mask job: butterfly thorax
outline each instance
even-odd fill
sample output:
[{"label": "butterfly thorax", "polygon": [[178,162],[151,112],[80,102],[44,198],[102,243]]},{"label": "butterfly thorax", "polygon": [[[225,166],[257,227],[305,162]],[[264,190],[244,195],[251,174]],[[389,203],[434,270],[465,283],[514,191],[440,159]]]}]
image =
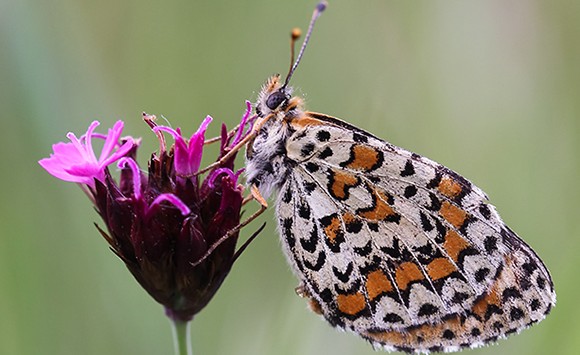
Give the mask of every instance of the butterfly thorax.
[{"label": "butterfly thorax", "polygon": [[279,189],[284,183],[293,165],[292,161],[287,158],[286,149],[286,142],[293,132],[289,123],[303,114],[302,105],[302,99],[295,97],[291,97],[292,88],[282,86],[277,75],[270,78],[263,87],[258,97],[256,105],[256,111],[258,118],[254,125],[261,126],[258,134],[248,145],[246,157],[247,163],[247,177],[248,183],[259,188],[262,195],[267,198],[273,191]]}]

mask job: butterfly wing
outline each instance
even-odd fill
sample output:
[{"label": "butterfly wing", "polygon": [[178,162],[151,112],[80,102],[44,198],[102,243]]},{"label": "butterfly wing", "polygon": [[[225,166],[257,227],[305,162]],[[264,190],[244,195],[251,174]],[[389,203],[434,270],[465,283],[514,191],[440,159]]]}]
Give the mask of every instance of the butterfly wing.
[{"label": "butterfly wing", "polygon": [[286,163],[293,166],[281,189],[277,205],[280,229],[286,253],[302,283],[302,287],[317,309],[331,324],[354,331],[376,345],[399,350],[452,350],[459,347],[482,344],[523,328],[544,318],[555,301],[551,278],[542,262],[529,247],[504,224],[481,190],[458,174],[428,159],[394,146],[340,120],[324,115],[308,112],[288,122],[290,134],[286,142]]}]

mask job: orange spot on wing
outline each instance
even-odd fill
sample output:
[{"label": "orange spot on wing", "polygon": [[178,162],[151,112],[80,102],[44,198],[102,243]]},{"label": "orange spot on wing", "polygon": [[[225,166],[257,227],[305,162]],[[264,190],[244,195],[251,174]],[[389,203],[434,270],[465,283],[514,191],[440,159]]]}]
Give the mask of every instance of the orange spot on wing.
[{"label": "orange spot on wing", "polygon": [[299,129],[303,128],[307,126],[316,126],[324,124],[324,122],[315,118],[311,117],[307,115],[303,115],[303,116],[293,118],[291,122],[291,124],[295,129]]},{"label": "orange spot on wing", "polygon": [[437,280],[445,277],[458,270],[453,263],[446,258],[437,258],[432,261],[426,266],[427,272],[429,276],[432,280]]},{"label": "orange spot on wing", "polygon": [[363,333],[363,336],[368,339],[384,344],[399,346],[405,345],[409,344],[412,340],[411,338],[411,334],[407,332],[403,333],[396,331],[381,331],[377,332],[373,331]]},{"label": "orange spot on wing", "polygon": [[446,319],[445,322],[434,324],[424,324],[417,327],[407,328],[403,331],[392,330],[372,331],[363,332],[362,336],[372,341],[391,346],[395,346],[407,348],[422,349],[427,349],[433,346],[437,346],[441,344],[442,335],[445,330],[450,330],[457,334],[462,334],[468,331],[473,324],[462,323],[458,316]]},{"label": "orange spot on wing", "polygon": [[330,241],[330,242],[334,244],[337,237],[338,233],[340,233],[342,228],[341,225],[339,218],[335,216],[336,217],[333,217],[330,224],[324,228],[324,230],[325,234]]},{"label": "orange spot on wing", "polygon": [[345,199],[347,195],[347,188],[354,186],[358,183],[358,179],[354,175],[338,170],[333,170],[333,182],[330,188],[334,196],[340,199]]},{"label": "orange spot on wing", "polygon": [[348,224],[356,220],[356,218],[352,213],[348,213],[348,212],[343,214],[342,218],[345,224]]},{"label": "orange spot on wing", "polygon": [[449,256],[457,263],[459,254],[459,253],[471,244],[459,235],[459,234],[452,230],[450,230],[446,233],[443,247]]},{"label": "orange spot on wing", "polygon": [[395,281],[399,289],[403,290],[407,289],[408,285],[412,282],[417,281],[424,279],[424,276],[417,264],[410,262],[403,262],[395,271]]},{"label": "orange spot on wing", "polygon": [[502,308],[502,303],[501,294],[505,288],[518,282],[514,273],[514,269],[513,260],[509,254],[504,257],[505,262],[505,266],[491,285],[491,289],[488,294],[474,304],[472,311],[482,319],[485,315],[489,305],[494,305]]},{"label": "orange spot on wing", "polygon": [[372,300],[378,296],[383,293],[393,291],[393,285],[384,273],[380,270],[376,270],[368,274],[366,282],[366,287],[368,296]]},{"label": "orange spot on wing", "polygon": [[497,288],[498,283],[496,282],[490,293],[474,304],[472,311],[476,314],[481,318],[485,316],[488,306],[494,304],[492,305],[500,306],[500,297],[498,293],[498,286]]},{"label": "orange spot on wing", "polygon": [[461,193],[462,189],[461,185],[457,182],[451,179],[446,177],[441,180],[438,186],[438,190],[444,195],[450,198],[454,198],[455,197]]},{"label": "orange spot on wing", "polygon": [[357,170],[366,171],[372,170],[379,161],[379,152],[375,148],[368,146],[358,144],[360,145],[354,145],[352,149],[354,158],[346,167]]},{"label": "orange spot on wing", "polygon": [[359,215],[364,218],[368,220],[375,221],[381,221],[385,219],[389,216],[395,214],[394,210],[387,203],[387,198],[384,193],[379,190],[375,189],[372,193],[375,195],[375,199],[376,203],[373,209],[369,211],[365,211],[360,213]]},{"label": "orange spot on wing", "polygon": [[467,217],[467,213],[463,210],[447,201],[444,201],[439,211],[440,215],[446,220],[450,223],[457,228],[460,228],[464,223]]},{"label": "orange spot on wing", "polygon": [[365,309],[366,305],[364,296],[361,292],[356,292],[356,293],[344,295],[338,295],[336,299],[339,310],[344,313],[350,315],[355,315]]}]

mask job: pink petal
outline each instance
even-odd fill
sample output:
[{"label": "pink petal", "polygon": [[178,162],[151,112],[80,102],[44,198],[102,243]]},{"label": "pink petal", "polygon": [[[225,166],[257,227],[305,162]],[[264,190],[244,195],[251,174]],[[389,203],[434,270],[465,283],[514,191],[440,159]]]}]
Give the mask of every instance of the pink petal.
[{"label": "pink petal", "polygon": [[105,160],[109,156],[113,150],[115,146],[117,146],[124,126],[124,122],[120,120],[115,123],[112,129],[109,129],[108,132],[99,160],[101,162]]}]

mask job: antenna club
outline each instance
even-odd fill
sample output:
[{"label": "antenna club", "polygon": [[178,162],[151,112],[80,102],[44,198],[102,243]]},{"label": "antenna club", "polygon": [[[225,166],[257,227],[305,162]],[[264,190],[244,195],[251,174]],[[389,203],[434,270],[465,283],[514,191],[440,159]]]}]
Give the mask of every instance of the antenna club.
[{"label": "antenna club", "polygon": [[294,41],[298,39],[299,39],[302,34],[302,33],[301,29],[296,27],[297,28],[293,28],[291,32],[291,37]]},{"label": "antenna club", "polygon": [[[295,61],[291,67],[282,87],[282,88],[286,88],[286,87],[290,80],[303,55],[310,38],[313,29],[317,19],[326,8],[327,2],[324,0],[319,2],[314,11],[306,34],[300,50],[297,57]],[[292,45],[294,42],[294,29],[292,35],[292,40],[293,38]],[[292,51],[293,54],[293,48]]]}]

